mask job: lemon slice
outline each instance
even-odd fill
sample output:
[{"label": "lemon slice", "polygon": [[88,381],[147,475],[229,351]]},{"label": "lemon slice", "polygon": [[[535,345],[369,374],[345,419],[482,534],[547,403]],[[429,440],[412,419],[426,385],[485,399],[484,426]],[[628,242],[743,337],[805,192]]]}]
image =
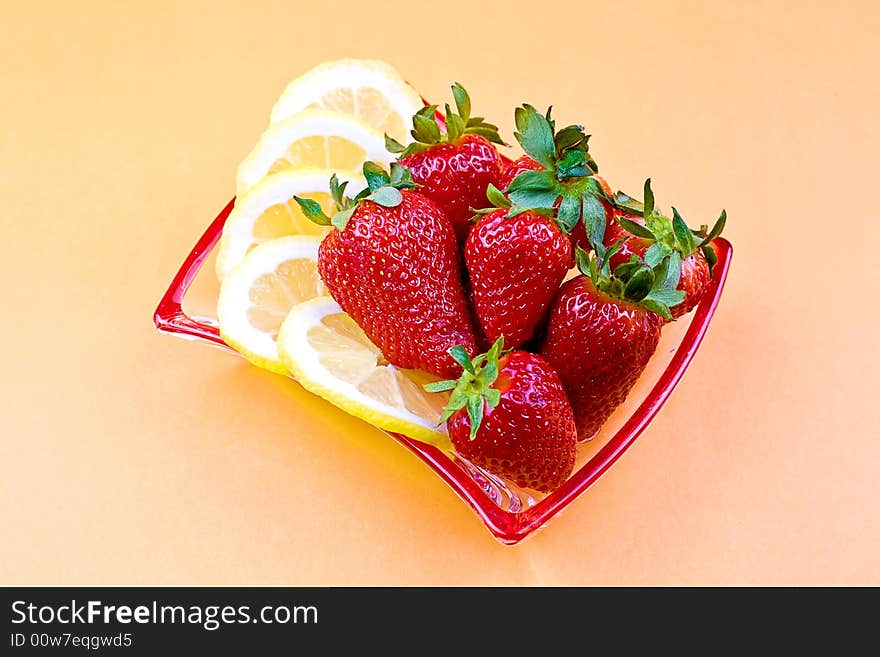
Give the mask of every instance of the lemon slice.
[{"label": "lemon slice", "polygon": [[399,141],[407,141],[412,117],[424,104],[418,93],[404,81],[396,69],[383,61],[371,60],[344,59],[320,64],[289,84],[274,106],[271,115],[272,123],[281,121],[305,109],[319,108],[348,113],[360,118],[380,132],[387,133]]},{"label": "lemon slice", "polygon": [[451,446],[448,435],[436,426],[448,399],[448,393],[427,393],[421,385],[438,379],[420,371],[401,369],[389,364],[354,321],[327,295],[295,305],[284,321],[278,336],[278,350],[282,361],[293,377],[307,389],[375,426],[450,450]]},{"label": "lemon slice", "polygon": [[348,114],[320,109],[308,109],[271,126],[265,131],[252,151],[239,166],[237,176],[237,195],[243,194],[266,176],[283,170],[301,167],[322,168],[338,171],[359,171],[364,161],[369,160],[388,165],[394,156],[385,149],[384,135],[361,120]]},{"label": "lemon slice", "polygon": [[217,309],[220,333],[226,343],[241,353],[254,364],[279,374],[287,374],[287,369],[280,360],[276,343],[279,328],[290,309],[298,303],[327,293],[317,270],[317,255],[320,238],[312,236],[288,236],[265,242],[254,248],[241,263],[231,270],[221,285]]},{"label": "lemon slice", "polygon": [[[222,281],[231,269],[244,259],[246,254],[258,244],[284,236],[299,234],[323,237],[330,228],[321,226],[307,219],[292,196],[296,195],[317,201],[328,215],[332,216],[336,209],[329,191],[329,180],[333,172],[322,169],[290,169],[268,176],[243,195],[237,198],[233,209],[224,225],[217,256],[216,267],[218,279]],[[348,182],[351,196],[367,184],[360,175],[353,174],[337,174],[341,182]]]}]

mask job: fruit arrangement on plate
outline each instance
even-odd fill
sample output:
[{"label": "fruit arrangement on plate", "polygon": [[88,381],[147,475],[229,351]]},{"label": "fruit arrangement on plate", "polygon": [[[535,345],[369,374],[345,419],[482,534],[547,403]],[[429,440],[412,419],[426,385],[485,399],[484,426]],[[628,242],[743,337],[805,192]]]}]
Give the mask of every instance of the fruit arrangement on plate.
[{"label": "fruit arrangement on plate", "polygon": [[505,481],[541,494],[551,493],[571,476],[578,453],[627,397],[657,349],[664,326],[693,311],[707,290],[717,258],[714,241],[725,227],[725,213],[711,226],[689,227],[675,208],[665,214],[656,206],[649,178],[640,199],[612,189],[600,175],[582,125],[558,126],[550,113],[525,103],[516,108],[514,138],[524,153],[515,157],[495,125],[474,114],[468,92],[456,82],[444,107],[428,104],[389,65],[377,61],[343,60],[322,64],[290,83],[272,110],[269,126],[237,171],[235,204],[223,228],[216,269],[221,285],[216,311],[223,340],[258,366],[295,378],[305,388],[377,427],[437,446]]}]

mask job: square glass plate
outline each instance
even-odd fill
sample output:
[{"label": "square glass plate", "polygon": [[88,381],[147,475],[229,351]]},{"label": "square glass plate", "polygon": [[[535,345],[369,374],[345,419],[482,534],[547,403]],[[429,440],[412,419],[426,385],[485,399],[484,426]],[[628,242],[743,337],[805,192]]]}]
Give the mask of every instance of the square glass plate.
[{"label": "square glass plate", "polygon": [[[721,295],[731,261],[732,247],[727,240],[718,237],[713,244],[719,258],[709,288],[699,306],[687,316],[665,326],[658,348],[644,372],[626,400],[609,419],[596,437],[579,445],[574,472],[567,481],[551,493],[546,495],[519,488],[484,471],[458,456],[401,435],[389,433],[392,438],[419,457],[470,506],[494,537],[503,543],[514,544],[540,528],[592,485],[635,441],[662,407],[690,364],[706,332]],[[234,202],[233,198],[214,220],[187,256],[153,314],[158,331],[203,342],[236,354],[221,338],[217,327],[216,302],[219,289],[214,270],[215,247]]]}]

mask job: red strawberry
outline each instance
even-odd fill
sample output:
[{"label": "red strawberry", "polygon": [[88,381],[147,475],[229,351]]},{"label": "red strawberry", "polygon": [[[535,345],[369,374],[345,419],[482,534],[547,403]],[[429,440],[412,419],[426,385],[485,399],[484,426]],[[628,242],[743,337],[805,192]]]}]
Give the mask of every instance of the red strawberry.
[{"label": "red strawberry", "polygon": [[593,437],[618,405],[623,402],[657,347],[663,322],[661,315],[669,316],[668,306],[680,301],[684,294],[674,289],[677,279],[667,260],[653,269],[643,266],[625,271],[626,279],[610,274],[609,255],[601,243],[596,243],[598,257],[591,258],[584,250],[578,250],[578,266],[584,274],[573,278],[562,286],[551,310],[546,335],[539,352],[557,371],[565,386],[575,415],[579,439],[586,440]]},{"label": "red strawberry", "polygon": [[465,247],[465,262],[470,279],[471,299],[476,316],[483,333],[490,343],[503,336],[507,345],[515,349],[531,339],[544,319],[550,304],[566,273],[574,264],[570,241],[551,218],[528,210],[509,218],[507,209],[501,208],[484,215],[469,234]]},{"label": "red strawberry", "polygon": [[576,431],[574,417],[562,383],[556,372],[539,356],[521,350],[502,354],[503,339],[499,339],[488,352],[471,360],[462,350],[452,352],[465,370],[460,379],[424,386],[430,391],[453,390],[444,415],[451,440],[459,454],[473,463],[520,486],[548,493],[565,481],[573,470],[576,448]]},{"label": "red strawberry", "polygon": [[379,348],[389,362],[403,368],[417,368],[442,376],[458,375],[462,368],[448,355],[451,346],[460,345],[470,353],[476,353],[476,341],[460,276],[460,261],[454,232],[448,218],[434,202],[410,188],[415,186],[404,167],[392,165],[390,175],[373,163],[366,163],[363,170],[369,186],[352,200],[343,196],[345,184],[340,186],[335,176],[331,180],[331,189],[340,211],[330,220],[316,202],[295,197],[309,218],[318,223],[335,226],[320,244],[318,259],[319,272],[331,295]]},{"label": "red strawberry", "polygon": [[617,202],[620,207],[615,214],[615,221],[608,226],[603,241],[608,248],[617,241],[627,238],[610,260],[612,269],[630,261],[641,261],[652,266],[664,258],[673,255],[680,260],[680,278],[678,289],[685,293],[684,301],[670,309],[673,320],[693,310],[702,298],[711,279],[711,270],[717,258],[709,242],[722,233],[726,220],[726,212],[722,211],[721,215],[710,232],[705,225],[698,231],[690,230],[674,207],[672,220],[660,214],[654,207],[654,197],[649,178],[645,184],[645,202],[641,204],[625,194],[618,194]]},{"label": "red strawberry", "polygon": [[584,133],[582,126],[572,125],[556,131],[549,109],[546,115],[541,115],[530,105],[525,104],[515,111],[516,130],[515,137],[527,154],[511,164],[502,179],[506,184],[504,190],[514,207],[529,209],[556,209],[560,224],[571,236],[573,245],[589,250],[588,227],[597,233],[600,224],[606,224],[612,218],[613,200],[608,184],[597,175],[598,166],[589,153],[589,136]]},{"label": "red strawberry", "polygon": [[399,153],[399,163],[409,169],[415,182],[420,185],[420,192],[433,200],[444,210],[454,226],[459,243],[463,243],[470,229],[473,216],[472,208],[481,208],[485,206],[487,188],[490,183],[497,186],[503,167],[503,159],[493,144],[503,144],[496,126],[487,123],[480,117],[470,117],[470,100],[465,89],[456,83],[452,88],[458,113],[454,113],[447,104],[445,118],[446,132],[442,133],[435,119],[436,105],[425,107],[413,117],[413,143],[405,147],[386,135],[386,145],[391,152]]}]

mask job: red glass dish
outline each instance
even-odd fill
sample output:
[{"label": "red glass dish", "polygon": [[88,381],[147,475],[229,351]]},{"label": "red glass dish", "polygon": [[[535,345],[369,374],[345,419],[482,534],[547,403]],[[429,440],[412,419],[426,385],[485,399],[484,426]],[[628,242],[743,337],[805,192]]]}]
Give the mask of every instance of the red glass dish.
[{"label": "red glass dish", "polygon": [[[713,243],[719,259],[709,288],[698,307],[688,315],[666,326],[658,349],[625,403],[615,412],[595,438],[580,445],[574,473],[563,485],[548,495],[520,489],[485,472],[457,456],[398,434],[388,434],[420,458],[470,506],[492,534],[503,543],[514,544],[540,528],[592,485],[636,440],[663,406],[692,360],[705,334],[719,301],[731,261],[732,247],[726,239],[718,238]],[[204,266],[211,256],[234,202],[233,198],[213,221],[186,258],[155,311],[154,322],[158,330],[181,337],[198,340],[231,351],[220,336],[213,310],[217,289],[213,268]]]}]

